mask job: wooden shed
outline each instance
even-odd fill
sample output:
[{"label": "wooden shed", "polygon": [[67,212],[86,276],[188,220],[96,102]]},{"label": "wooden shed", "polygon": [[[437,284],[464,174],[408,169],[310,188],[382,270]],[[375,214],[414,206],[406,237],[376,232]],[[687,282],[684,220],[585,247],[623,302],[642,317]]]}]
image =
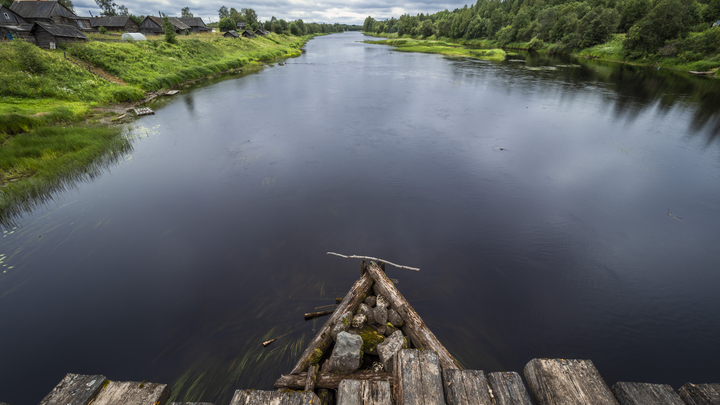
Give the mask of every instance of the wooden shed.
[{"label": "wooden shed", "polygon": [[[164,34],[163,25],[163,18],[154,16],[147,16],[140,25],[139,29],[141,33],[146,34]],[[176,33],[181,34],[186,30],[190,31],[191,28],[175,17],[168,17],[169,21],[173,26]]]},{"label": "wooden shed", "polygon": [[255,37],[255,33],[251,30],[249,29],[242,32],[242,36],[248,38],[253,38]]},{"label": "wooden shed", "polygon": [[72,25],[58,25],[41,22],[35,22],[30,32],[35,38],[37,45],[42,48],[47,48],[54,49],[61,44],[87,41],[89,38]]},{"label": "wooden shed", "polygon": [[77,22],[75,21],[76,15],[56,1],[14,1],[11,6],[10,9],[30,23],[35,22],[41,22],[58,24],[77,25]]},{"label": "wooden shed", "polygon": [[237,31],[233,30],[229,30],[231,31],[226,31],[223,35],[224,37],[229,38],[239,38],[240,36],[240,35]]},{"label": "wooden shed", "polygon": [[178,18],[181,22],[190,27],[190,31],[196,33],[210,32],[210,28],[207,27],[201,17],[193,17],[191,18]]},{"label": "wooden shed", "polygon": [[97,30],[101,27],[103,27],[108,31],[128,32],[133,33],[139,32],[139,26],[133,19],[128,16],[115,16],[111,17],[96,17],[89,20],[93,29]]}]

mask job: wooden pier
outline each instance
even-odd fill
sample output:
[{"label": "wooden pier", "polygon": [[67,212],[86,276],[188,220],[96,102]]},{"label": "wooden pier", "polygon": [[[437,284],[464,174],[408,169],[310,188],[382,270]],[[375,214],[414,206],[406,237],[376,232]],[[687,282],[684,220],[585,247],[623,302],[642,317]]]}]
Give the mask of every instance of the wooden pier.
[{"label": "wooden pier", "polygon": [[[341,405],[533,405],[532,397],[536,405],[720,405],[720,384],[685,384],[676,392],[670,385],[626,382],[618,382],[610,389],[591,360],[552,359],[538,358],[529,361],[523,371],[527,386],[518,372],[492,372],[487,374],[481,370],[464,370],[433,334],[383,271],[383,265],[363,262],[360,277],[301,356],[290,374],[281,376],[274,385],[275,391],[262,391],[250,389],[236,390],[229,405],[300,405],[304,404]],[[363,331],[355,322],[368,309],[361,306],[367,299],[372,287],[378,302],[384,302],[405,321],[392,336],[400,336],[400,343],[390,355],[379,354],[379,362],[373,363],[373,369],[358,369],[348,372],[331,371],[333,342],[340,333],[337,328],[349,330],[352,318],[352,328]],[[105,376],[68,374],[43,400],[39,405],[167,405],[171,390],[165,384],[108,381]],[[185,405],[227,405],[223,404],[185,403]],[[350,341],[359,339],[350,335]],[[181,405],[175,401],[168,405]]]}]

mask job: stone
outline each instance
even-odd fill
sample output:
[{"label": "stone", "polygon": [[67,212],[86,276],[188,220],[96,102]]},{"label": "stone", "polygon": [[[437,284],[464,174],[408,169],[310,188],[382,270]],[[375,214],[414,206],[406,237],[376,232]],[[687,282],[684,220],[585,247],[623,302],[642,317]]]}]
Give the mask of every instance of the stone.
[{"label": "stone", "polygon": [[361,328],[365,323],[367,319],[365,315],[361,314],[358,314],[353,316],[352,321],[352,327],[355,328]]},{"label": "stone", "polygon": [[354,330],[354,329],[349,333],[357,333],[361,337],[363,342],[362,347],[362,351],[366,354],[373,355],[377,355],[376,347],[378,343],[382,343],[387,338],[383,335],[378,333],[372,326],[366,325],[360,329]]},{"label": "stone", "polygon": [[382,295],[378,295],[376,299],[376,307],[380,307],[381,306],[387,308],[391,305],[390,304],[389,300]]},{"label": "stone", "polygon": [[374,307],[376,304],[376,296],[368,296],[364,301],[364,303],[370,307]]},{"label": "stone", "polygon": [[385,334],[387,336],[389,336],[399,330],[393,326],[391,325],[393,324],[388,324],[390,325],[386,325]]},{"label": "stone", "polygon": [[363,344],[363,340],[359,335],[342,331],[337,334],[336,342],[331,355],[327,362],[327,372],[349,373],[359,369],[361,362],[361,349]]},{"label": "stone", "polygon": [[375,323],[373,313],[373,309],[368,305],[364,303],[361,303],[358,310],[357,314],[362,314],[366,316],[366,320],[368,324],[372,324]]},{"label": "stone", "polygon": [[386,325],[387,321],[387,311],[386,307],[382,306],[376,306],[373,310],[373,315],[375,323],[381,325]]},{"label": "stone", "polygon": [[386,336],[386,332],[387,326],[385,325],[381,325],[377,327],[377,330],[378,334],[385,336]]},{"label": "stone", "polygon": [[372,364],[371,368],[373,372],[382,372],[384,369],[384,367],[382,363],[375,361]]},{"label": "stone", "polygon": [[341,332],[346,332],[350,328],[352,320],[353,313],[347,312],[339,319],[331,331],[331,335],[333,340],[337,341],[337,335]]},{"label": "stone", "polygon": [[390,309],[389,311],[388,309],[388,320],[394,327],[398,328],[402,328],[405,324],[403,319],[400,316],[394,309]]},{"label": "stone", "polygon": [[406,341],[401,331],[397,330],[384,341],[384,342],[377,345],[376,349],[380,358],[380,360],[383,365],[385,370],[393,370],[393,357],[397,352],[406,347]]}]

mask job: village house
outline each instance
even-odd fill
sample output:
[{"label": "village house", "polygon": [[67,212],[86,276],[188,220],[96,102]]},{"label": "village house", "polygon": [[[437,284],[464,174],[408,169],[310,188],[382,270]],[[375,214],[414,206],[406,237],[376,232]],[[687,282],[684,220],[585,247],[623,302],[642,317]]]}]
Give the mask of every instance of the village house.
[{"label": "village house", "polygon": [[246,28],[246,23],[244,22],[239,22],[236,24],[236,28],[241,31],[244,31]]},{"label": "village house", "polygon": [[205,24],[201,17],[193,17],[191,18],[178,18],[181,22],[190,27],[190,32],[199,33],[210,32],[210,30]]},{"label": "village house", "polygon": [[99,17],[91,18],[90,22],[94,30],[99,30],[100,27],[104,27],[107,31],[111,31],[135,33],[139,32],[139,27],[135,21],[128,16],[113,16],[111,17]]},{"label": "village house", "polygon": [[240,36],[240,35],[237,31],[233,30],[228,30],[230,31],[226,31],[223,35],[223,37],[230,38],[239,38]]},{"label": "village house", "polygon": [[248,38],[253,38],[255,37],[255,33],[251,30],[249,29],[242,31],[242,36]]},{"label": "village house", "polygon": [[0,5],[0,38],[3,41],[11,40],[21,38],[28,40],[33,40],[29,34],[31,26],[33,25],[24,20],[24,19],[8,8]]},{"label": "village house", "polygon": [[[141,33],[150,35],[154,34],[159,35],[164,34],[163,25],[163,18],[154,16],[147,16],[141,24],[139,28]],[[185,32],[186,30],[190,31],[192,29],[187,25],[175,17],[168,17],[168,18],[174,29],[176,33],[181,34]]]},{"label": "village house", "polygon": [[76,28],[70,25],[60,25],[37,21],[33,26],[30,32],[39,47],[44,48],[55,49],[62,44],[87,41],[88,37],[86,36]]},{"label": "village house", "polygon": [[29,23],[37,22],[37,21],[54,24],[64,24],[77,26],[77,17],[74,13],[63,6],[56,1],[26,1],[14,1],[10,7],[10,9]]}]

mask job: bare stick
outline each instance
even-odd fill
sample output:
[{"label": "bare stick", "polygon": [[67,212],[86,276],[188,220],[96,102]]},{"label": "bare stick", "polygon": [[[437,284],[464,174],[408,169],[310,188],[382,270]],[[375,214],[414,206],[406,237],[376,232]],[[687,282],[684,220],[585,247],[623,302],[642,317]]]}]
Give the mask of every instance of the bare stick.
[{"label": "bare stick", "polygon": [[315,312],[310,313],[306,313],[304,317],[306,321],[309,320],[328,315],[332,314],[335,310],[329,310],[325,311]]},{"label": "bare stick", "polygon": [[332,252],[327,252],[328,255],[332,255],[348,259],[356,259],[371,260],[388,264],[397,268],[415,271],[420,271],[420,269],[418,268],[395,264],[386,260],[376,258],[367,256],[352,255],[348,256]]}]

